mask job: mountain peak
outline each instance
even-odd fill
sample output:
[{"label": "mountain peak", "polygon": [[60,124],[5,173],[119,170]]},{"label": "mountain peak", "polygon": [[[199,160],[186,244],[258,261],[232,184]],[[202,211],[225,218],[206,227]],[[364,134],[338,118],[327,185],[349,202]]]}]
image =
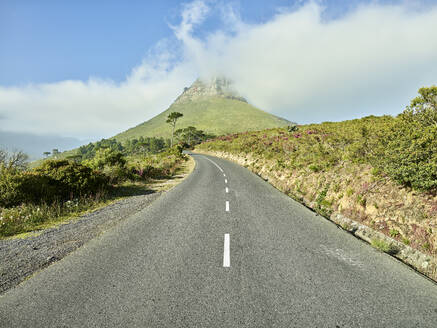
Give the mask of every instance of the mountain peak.
[{"label": "mountain peak", "polygon": [[189,87],[185,88],[183,93],[176,99],[175,103],[183,103],[197,100],[203,98],[215,97],[219,97],[238,100],[247,103],[246,99],[239,95],[237,91],[233,87],[232,81],[224,77],[214,77],[207,80],[203,80],[199,78]]},{"label": "mountain peak", "polygon": [[239,95],[237,91],[233,88],[232,82],[228,79],[221,77],[215,77],[205,81],[204,79],[198,79],[189,87],[185,88],[182,94],[172,103],[168,109],[147,121],[142,123],[137,126],[119,134],[115,138],[120,141],[136,138],[145,137],[160,137],[169,138],[171,135],[171,127],[166,123],[168,116],[173,112],[178,112],[183,114],[178,123],[177,128],[185,128],[191,126],[210,134],[219,135],[281,127],[289,125],[289,121],[261,110],[247,103],[245,99]]}]

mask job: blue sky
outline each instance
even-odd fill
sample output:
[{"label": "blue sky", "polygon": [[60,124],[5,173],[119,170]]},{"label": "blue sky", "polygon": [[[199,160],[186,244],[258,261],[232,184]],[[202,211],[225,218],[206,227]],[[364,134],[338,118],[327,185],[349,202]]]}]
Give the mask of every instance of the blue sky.
[{"label": "blue sky", "polygon": [[111,136],[146,120],[166,109],[185,87],[190,85],[199,76],[206,79],[218,74],[226,76],[233,80],[238,91],[255,106],[293,121],[303,123],[350,119],[370,115],[399,114],[422,86],[436,84],[437,68],[437,0],[411,0],[399,1],[377,0],[324,0],[316,1],[266,0],[120,1],[0,0],[0,131],[41,135],[55,135],[93,140]]},{"label": "blue sky", "polygon": [[[177,25],[180,21],[180,12],[184,2],[173,0],[126,1],[102,0],[91,1],[87,0],[64,1],[54,0],[1,0],[0,5],[0,69],[0,85],[20,85],[28,83],[54,82],[69,79],[87,80],[92,75],[121,82],[157,42],[164,38],[174,38],[169,24]],[[216,1],[234,6],[240,13],[242,20],[250,24],[257,24],[267,22],[281,9],[289,10],[301,6],[305,2],[288,0],[243,0],[241,1]],[[331,0],[322,2],[326,9],[323,15],[325,19],[335,19],[359,5],[370,1],[346,0]],[[199,30],[195,31],[196,36],[201,36],[221,27],[222,23],[217,15],[211,15]],[[382,3],[392,3],[396,1],[385,1]]]}]

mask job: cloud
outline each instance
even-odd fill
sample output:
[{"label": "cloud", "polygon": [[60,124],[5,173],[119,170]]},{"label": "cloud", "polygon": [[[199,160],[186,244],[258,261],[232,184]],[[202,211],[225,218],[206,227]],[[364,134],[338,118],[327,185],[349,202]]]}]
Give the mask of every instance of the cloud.
[{"label": "cloud", "polygon": [[196,75],[186,70],[181,66],[171,68],[165,53],[161,53],[159,57],[144,63],[134,69],[124,82],[116,83],[110,80],[103,80],[92,78],[85,82],[74,80],[67,80],[56,83],[42,84],[32,84],[22,87],[0,87],[0,116],[6,116],[2,123],[1,130],[26,132],[40,134],[59,134],[81,138],[94,138],[108,137],[138,124],[162,111],[180,94],[184,85],[189,85]]},{"label": "cloud", "polygon": [[[0,116],[7,116],[2,121],[2,130],[60,134],[82,138],[110,136],[152,117],[163,110],[198,76],[208,78],[214,75],[225,75],[234,80],[237,90],[255,106],[298,122],[312,122],[347,119],[372,114],[398,114],[416,93],[419,87],[436,83],[437,69],[437,39],[434,34],[437,29],[437,6],[411,6],[408,1],[397,5],[383,5],[375,3],[360,6],[334,19],[325,19],[323,6],[311,1],[288,10],[281,8],[270,20],[257,24],[248,24],[242,20],[238,11],[230,6],[212,2],[195,1],[183,6],[180,23],[173,26],[174,39],[162,40],[138,66],[120,83],[91,77],[88,81],[65,81],[47,84],[32,84],[20,87],[0,87]],[[209,18],[218,14],[223,21],[222,28],[200,34]]]},{"label": "cloud", "polygon": [[181,13],[182,20],[180,24],[176,27],[172,26],[172,30],[173,29],[177,38],[181,39],[190,38],[191,33],[193,32],[193,28],[201,23],[205,20],[206,16],[210,9],[204,1],[197,0],[190,3],[185,4],[183,7],[182,14]]},{"label": "cloud", "polygon": [[430,8],[410,7],[408,3],[400,5],[363,5],[335,20],[323,19],[323,7],[311,1],[293,12],[282,12],[266,23],[257,25],[246,25],[239,21],[234,35],[227,35],[220,31],[211,35],[204,41],[196,39],[185,43],[187,53],[196,60],[197,68],[201,75],[208,76],[223,72],[234,80],[239,91],[252,103],[262,108],[301,122],[310,122],[351,118],[369,114],[395,114],[400,112],[421,86],[436,83],[437,69],[437,40],[433,34],[437,27],[437,6]]}]

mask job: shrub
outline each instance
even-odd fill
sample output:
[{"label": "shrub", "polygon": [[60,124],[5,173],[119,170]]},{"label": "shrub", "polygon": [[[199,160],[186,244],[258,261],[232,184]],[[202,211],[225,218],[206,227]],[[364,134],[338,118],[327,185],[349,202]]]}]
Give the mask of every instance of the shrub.
[{"label": "shrub", "polygon": [[126,160],[123,154],[119,151],[112,149],[109,148],[105,149],[100,149],[96,152],[95,156],[91,159],[84,161],[85,165],[95,170],[98,170],[108,177],[111,184],[117,183],[125,180],[130,177],[129,172],[126,166]]},{"label": "shrub", "polygon": [[[41,196],[48,199],[64,198],[63,199],[71,198],[74,196],[83,196],[97,193],[99,191],[106,188],[108,184],[108,179],[102,174],[97,172],[86,166],[66,160],[47,160],[39,167],[32,172],[37,175],[49,178],[46,188],[41,192],[46,193]],[[56,195],[54,195],[51,187],[54,187]]]},{"label": "shrub", "polygon": [[0,206],[7,207],[12,206],[19,203],[23,201],[23,195],[21,192],[21,181],[22,173],[12,168],[6,167],[4,164],[0,163]]},{"label": "shrub", "polygon": [[0,163],[0,206],[5,207],[9,207],[18,205],[22,203],[34,203],[49,202],[94,194],[106,188],[108,182],[105,176],[83,165],[65,160],[47,160],[40,166],[31,171],[23,171],[5,166]]},{"label": "shrub", "polygon": [[225,151],[241,155],[251,153],[255,157],[275,160],[288,168],[295,169],[306,168],[314,172],[327,172],[332,168],[340,166],[346,161],[361,164],[369,164],[374,168],[371,172],[374,179],[388,177],[406,186],[425,191],[437,191],[437,87],[433,86],[429,88],[420,88],[418,97],[414,99],[404,112],[397,117],[387,116],[378,117],[370,116],[359,119],[340,122],[326,122],[301,126],[297,132],[294,128],[284,129],[271,129],[257,132],[243,133],[220,137],[203,143],[198,148],[208,150]]},{"label": "shrub", "polygon": [[183,149],[181,145],[177,145],[164,152],[157,154],[147,156],[139,160],[135,161],[129,164],[130,171],[136,174],[140,177],[144,179],[155,178],[159,178],[172,176],[176,171],[182,161],[186,160],[186,156],[182,154],[182,149]]},{"label": "shrub", "polygon": [[123,167],[126,163],[124,156],[121,152],[108,148],[106,149],[99,149],[91,160],[87,161],[87,165],[94,169],[102,169],[107,166],[118,166]]},{"label": "shrub", "polygon": [[412,100],[411,104],[403,113],[399,115],[395,123],[386,133],[387,138],[385,155],[381,164],[386,173],[398,182],[416,189],[425,190],[437,190],[437,86],[429,88],[423,88],[419,89],[420,96]]}]

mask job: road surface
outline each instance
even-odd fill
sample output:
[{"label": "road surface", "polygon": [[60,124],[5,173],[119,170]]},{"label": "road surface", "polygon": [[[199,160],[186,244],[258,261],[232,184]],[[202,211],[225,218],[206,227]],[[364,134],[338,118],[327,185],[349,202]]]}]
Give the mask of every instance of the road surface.
[{"label": "road surface", "polygon": [[246,169],[227,161],[203,155],[193,155],[197,167],[187,179],[140,212],[0,297],[0,327],[278,327],[437,327],[437,288],[435,284],[389,256],[374,249],[292,200]]}]

